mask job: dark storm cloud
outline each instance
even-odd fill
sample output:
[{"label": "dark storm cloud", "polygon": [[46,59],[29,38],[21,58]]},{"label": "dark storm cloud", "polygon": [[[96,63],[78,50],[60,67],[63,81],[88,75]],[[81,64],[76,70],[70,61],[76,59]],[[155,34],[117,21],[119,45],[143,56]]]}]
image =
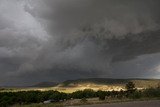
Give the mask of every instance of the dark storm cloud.
[{"label": "dark storm cloud", "polygon": [[[120,0],[103,0],[99,1],[95,0],[78,0],[75,2],[74,0],[70,0],[66,1],[62,0],[58,1],[59,0],[50,1],[52,0],[49,0],[45,1],[46,4],[50,10],[46,12],[42,13],[41,12],[37,15],[45,19],[51,20],[53,23],[53,25],[48,27],[54,27],[57,29],[53,30],[54,29],[50,28],[52,32],[53,31],[57,30],[62,32],[66,30],[68,32],[72,31],[74,29],[73,28],[81,26],[84,24],[92,24],[102,22],[103,24],[105,20],[110,21],[106,24],[112,24],[109,26],[113,27],[112,26],[114,27],[114,24],[121,25],[121,27],[130,27],[130,28],[125,30],[130,30],[130,32],[139,32],[135,30],[139,30],[146,29],[146,27],[153,27],[156,21],[160,20],[159,19],[159,5],[158,7],[159,2],[158,0],[153,1],[149,0],[143,1],[145,0],[138,1],[132,0],[129,2],[126,0],[118,1]],[[117,30],[116,28],[113,28],[113,30]],[[133,25],[131,27],[130,23],[131,24]],[[158,18],[157,19],[157,20],[154,19]],[[147,25],[150,24],[152,25]]]},{"label": "dark storm cloud", "polygon": [[[0,0],[0,69],[2,74],[0,84],[14,84],[18,83],[22,85],[42,81],[60,81],[70,79],[93,77],[113,77],[117,78],[136,77],[155,77],[159,72],[159,61],[158,63],[160,48],[159,50],[160,40],[160,16],[159,12],[160,8],[160,4],[159,0],[104,0],[29,0]],[[143,70],[144,66],[148,66],[148,69]],[[134,65],[134,69],[130,69],[132,65]],[[150,64],[146,63],[150,60]],[[151,55],[144,55],[149,54]]]}]

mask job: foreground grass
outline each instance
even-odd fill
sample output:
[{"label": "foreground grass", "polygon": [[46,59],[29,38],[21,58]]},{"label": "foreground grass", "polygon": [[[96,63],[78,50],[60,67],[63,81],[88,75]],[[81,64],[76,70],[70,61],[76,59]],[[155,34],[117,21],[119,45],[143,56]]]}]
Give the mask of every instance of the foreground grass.
[{"label": "foreground grass", "polygon": [[64,107],[64,105],[59,103],[57,103],[45,104],[39,103],[41,104],[36,104],[22,105],[15,105],[11,107]]},{"label": "foreground grass", "polygon": [[141,101],[147,101],[156,100],[160,100],[160,98],[148,98],[134,99],[130,99],[126,98],[122,99],[113,98],[104,100],[103,101],[98,99],[99,98],[90,98],[85,102],[81,101],[80,99],[76,99],[65,101],[66,102],[56,103],[45,104],[41,103],[37,104],[21,105],[15,105],[11,107],[58,107],[71,106],[86,105],[100,104],[111,103],[119,103],[126,102]]}]

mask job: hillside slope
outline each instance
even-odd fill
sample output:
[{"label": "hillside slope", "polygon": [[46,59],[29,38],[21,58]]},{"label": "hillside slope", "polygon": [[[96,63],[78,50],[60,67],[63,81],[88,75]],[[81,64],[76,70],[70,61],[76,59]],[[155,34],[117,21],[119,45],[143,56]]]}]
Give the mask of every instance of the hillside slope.
[{"label": "hillside slope", "polygon": [[136,84],[134,85],[139,88],[143,88],[154,87],[158,87],[156,86],[160,85],[160,79],[118,79],[102,78],[91,78],[87,79],[83,79],[73,80],[68,80],[58,85],[61,87],[76,87],[80,85],[90,84],[101,85],[116,86],[124,86],[129,82],[131,81]]}]

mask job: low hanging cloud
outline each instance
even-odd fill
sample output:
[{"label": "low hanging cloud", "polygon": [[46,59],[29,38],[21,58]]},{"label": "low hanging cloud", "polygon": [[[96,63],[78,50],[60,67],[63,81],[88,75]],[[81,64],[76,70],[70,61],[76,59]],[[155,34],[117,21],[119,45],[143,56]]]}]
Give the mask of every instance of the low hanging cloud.
[{"label": "low hanging cloud", "polygon": [[[119,1],[115,0],[66,0],[11,0],[0,0],[0,70],[2,74],[0,84],[5,85],[17,85],[15,84],[26,85],[34,82],[47,81],[61,81],[72,78],[73,79],[79,78],[100,77],[125,78],[130,77],[154,77],[158,74],[156,70],[151,71],[158,63],[159,54],[160,50],[158,46],[160,45],[160,24],[159,20],[160,16],[159,11],[159,0],[151,1],[153,0],[143,0],[139,1],[131,0],[132,1],[124,0]],[[134,65],[134,69],[130,70],[131,65]],[[150,65],[146,62],[151,60]],[[148,69],[143,69],[147,65]]]}]

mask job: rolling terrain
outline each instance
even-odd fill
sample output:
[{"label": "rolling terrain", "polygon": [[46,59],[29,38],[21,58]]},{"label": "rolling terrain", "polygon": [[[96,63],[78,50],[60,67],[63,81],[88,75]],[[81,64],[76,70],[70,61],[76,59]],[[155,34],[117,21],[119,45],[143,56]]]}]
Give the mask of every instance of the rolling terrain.
[{"label": "rolling terrain", "polygon": [[128,82],[132,81],[137,89],[143,89],[147,88],[160,86],[160,79],[119,79],[101,78],[87,78],[89,79],[85,79],[69,80],[65,81],[61,83],[48,82],[44,82],[34,85],[30,87],[20,88],[6,88],[6,90],[3,88],[2,92],[3,91],[20,91],[37,90],[45,91],[50,90],[56,90],[62,92],[71,93],[78,90],[90,89],[97,90],[95,91],[99,90],[110,91],[114,90],[116,91],[125,90],[125,86]]},{"label": "rolling terrain", "polygon": [[55,87],[58,90],[65,92],[70,92],[70,91],[72,92],[78,90],[90,89],[97,90],[103,90],[110,91],[114,90],[116,91],[125,90],[125,86],[128,82],[132,81],[135,85],[135,86],[137,89],[141,89],[153,87],[158,87],[156,86],[160,85],[160,80],[158,79],[118,79],[102,78],[90,78],[88,79],[82,79],[72,80],[68,80],[64,82],[61,83]]}]

